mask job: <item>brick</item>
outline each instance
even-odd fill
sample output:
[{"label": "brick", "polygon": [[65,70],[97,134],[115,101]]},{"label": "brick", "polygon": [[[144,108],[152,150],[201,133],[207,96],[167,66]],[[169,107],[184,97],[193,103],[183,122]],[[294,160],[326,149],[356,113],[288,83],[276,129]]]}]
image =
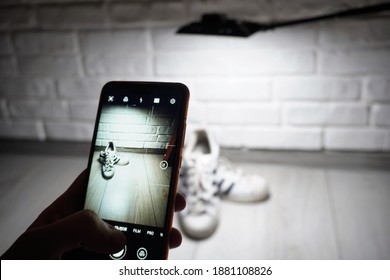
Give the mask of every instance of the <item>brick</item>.
[{"label": "brick", "polygon": [[166,51],[171,52],[175,50],[192,50],[190,51],[199,50],[227,50],[231,49],[231,44],[232,40],[229,38],[214,36],[197,36],[185,34],[176,34],[178,27],[154,27],[152,30],[152,36],[153,48],[158,51]]},{"label": "brick", "polygon": [[56,87],[54,81],[50,79],[36,79],[14,78],[8,78],[0,83],[0,95],[10,98],[37,97],[38,98],[52,97],[56,96]]},{"label": "brick", "polygon": [[43,78],[50,77],[54,78],[75,77],[79,76],[81,72],[79,68],[79,62],[77,57],[69,55],[70,56],[63,55],[59,56],[23,56],[19,57],[20,66],[24,76],[33,77],[39,77]]},{"label": "brick", "polygon": [[353,104],[333,104],[311,103],[301,103],[297,104],[288,104],[284,105],[284,120],[286,124],[301,125],[359,125],[367,123],[368,115],[367,108],[365,105]]},{"label": "brick", "polygon": [[99,141],[106,140],[110,139],[109,134],[110,133],[98,131],[97,133],[96,140]]},{"label": "brick", "polygon": [[10,101],[9,105],[9,109],[12,116],[18,118],[22,117],[29,118],[36,118],[59,119],[65,119],[69,117],[69,107],[67,102],[63,101],[47,101],[25,100],[19,100],[17,101]]},{"label": "brick", "polygon": [[322,147],[322,133],[320,128],[306,128],[308,129],[291,128],[269,127],[261,128],[255,127],[253,128],[243,128],[242,133],[243,145],[248,148],[275,149],[307,150],[320,150]]},{"label": "brick", "polygon": [[8,55],[13,53],[13,47],[10,38],[9,34],[5,33],[0,33],[0,55]]},{"label": "brick", "polygon": [[148,14],[148,18],[153,21],[179,21],[188,20],[187,9],[186,3],[183,1],[166,1],[162,0],[160,1],[153,1],[149,4],[151,5]]},{"label": "brick", "polygon": [[109,19],[111,24],[122,24],[138,22],[142,22],[146,20],[149,12],[150,6],[145,2],[139,2],[128,3],[122,2],[112,3],[108,8],[108,13]]},{"label": "brick", "polygon": [[236,101],[260,101],[269,100],[271,96],[271,85],[269,80],[263,79],[239,79],[233,78],[231,79],[214,79],[200,80],[194,83],[191,92],[192,96],[196,96],[197,99],[204,101],[229,101],[227,100]]},{"label": "brick", "polygon": [[173,134],[175,130],[175,126],[173,125],[169,126],[159,126],[157,132],[157,134],[164,135],[168,134],[171,135]]},{"label": "brick", "polygon": [[107,124],[101,123],[99,123],[98,130],[99,131],[106,132],[110,131],[109,130],[110,125],[106,123]]},{"label": "brick", "polygon": [[19,68],[16,60],[15,57],[9,56],[0,56],[0,77],[15,77],[19,75]]},{"label": "brick", "polygon": [[[78,3],[93,2],[97,2],[100,0],[26,0],[17,0],[23,2],[27,2],[41,4],[46,4],[50,3],[53,4],[58,3],[56,4],[73,3]],[[13,1],[15,0],[11,0],[9,1]]]},{"label": "brick", "polygon": [[84,61],[86,73],[90,76],[104,76],[127,75],[146,75],[151,74],[152,70],[151,62],[151,58],[146,55],[87,55]]},{"label": "brick", "polygon": [[218,0],[208,1],[197,0],[193,1],[188,1],[190,14],[198,17],[205,13],[214,13],[217,11],[220,13],[224,13],[229,15],[229,17],[238,16],[257,16],[261,12],[265,14],[269,14],[270,10],[267,5],[261,5],[261,2],[256,0],[247,0],[244,2],[232,0]]},{"label": "brick", "polygon": [[107,81],[106,79],[97,79],[84,78],[80,79],[60,79],[58,82],[58,89],[60,97],[69,98],[91,98],[91,100],[98,100],[101,92],[102,88]]},{"label": "brick", "polygon": [[146,142],[156,142],[157,140],[157,135],[146,134],[140,133],[126,133],[120,132],[122,133],[109,133],[108,135],[109,139],[113,140],[126,141]]},{"label": "brick", "polygon": [[106,19],[104,9],[102,3],[82,3],[78,4],[48,5],[39,6],[38,13],[38,20],[41,25],[48,28],[73,28],[71,27],[79,28],[83,28],[102,27],[106,25]]},{"label": "brick", "polygon": [[388,131],[387,136],[385,141],[384,150],[389,151],[390,151],[390,131]]},{"label": "brick", "polygon": [[311,49],[317,46],[317,28],[309,25],[307,26],[299,26],[285,27],[283,28],[257,32],[249,37],[244,39],[236,38],[230,38],[229,44],[229,48],[233,50],[256,50],[263,49],[267,50],[272,49]]},{"label": "brick", "polygon": [[314,53],[311,51],[306,51],[274,50],[265,50],[263,51],[253,51],[241,52],[230,55],[232,73],[240,75],[267,74],[292,74],[297,73],[301,74],[314,72]]},{"label": "brick", "polygon": [[390,101],[390,78],[388,77],[379,77],[375,78],[370,78],[365,85],[364,90],[364,96],[366,100],[373,101]]},{"label": "brick", "polygon": [[1,7],[0,10],[0,29],[7,30],[17,29],[22,28],[30,28],[36,26],[36,20],[35,13],[34,9],[30,6],[24,5],[26,6],[19,5],[15,6]]},{"label": "brick", "polygon": [[318,0],[314,1],[310,0],[300,0],[290,1],[287,3],[283,0],[273,0],[271,4],[273,8],[272,14],[274,20],[282,21],[286,20],[295,19],[299,19],[303,18],[323,15],[329,13],[336,12],[341,10],[345,10],[344,1],[336,1]]},{"label": "brick", "polygon": [[155,66],[157,75],[168,76],[172,75],[179,76],[202,76],[226,74],[229,73],[229,63],[226,55],[225,55],[220,52],[187,53],[180,53],[176,53],[164,54],[157,54],[155,61]]},{"label": "brick", "polygon": [[47,139],[52,140],[78,141],[92,141],[93,129],[94,128],[92,123],[76,122],[46,122],[44,127],[47,135]]},{"label": "brick", "polygon": [[16,120],[12,121],[4,120],[0,120],[0,138],[18,139],[39,140],[45,140],[46,138],[45,132],[43,126],[43,124],[39,121]]},{"label": "brick", "polygon": [[[110,124],[109,129],[110,132],[114,132],[133,133],[140,133],[153,134],[157,133],[157,127],[155,126],[136,125],[120,124]],[[160,127],[158,133],[164,134],[160,131]]]},{"label": "brick", "polygon": [[320,45],[327,47],[331,47],[350,46],[354,47],[359,46],[382,45],[390,43],[390,30],[388,27],[390,24],[390,19],[371,19],[363,18],[365,19],[331,21],[323,24],[320,33]]},{"label": "brick", "polygon": [[172,125],[173,119],[168,117],[148,117],[147,122],[148,125],[168,126]]},{"label": "brick", "polygon": [[171,139],[172,135],[158,135],[157,140],[157,142],[162,142],[169,143],[169,142]]},{"label": "brick", "polygon": [[361,128],[352,129],[350,128],[325,128],[325,134],[324,145],[326,149],[335,150],[341,150],[374,151],[378,151],[386,149],[386,142],[387,132],[384,130]]},{"label": "brick", "polygon": [[[41,4],[48,4],[48,3],[52,4],[77,3],[93,2],[97,2],[100,0],[26,0],[17,0],[23,2],[27,2]],[[9,1],[13,1],[15,0],[11,0]]]},{"label": "brick", "polygon": [[208,122],[212,124],[275,124],[279,123],[279,113],[280,109],[278,105],[266,104],[252,104],[244,103],[240,104],[224,103],[217,104],[208,104],[207,106],[206,113]]},{"label": "brick", "polygon": [[8,105],[7,104],[6,100],[0,99],[0,120],[5,118],[9,117]]},{"label": "brick", "polygon": [[201,123],[205,122],[206,110],[205,106],[203,103],[191,101],[189,104],[188,113],[187,119],[189,123]]},{"label": "brick", "polygon": [[74,34],[70,32],[50,31],[24,31],[15,33],[14,37],[15,47],[17,52],[24,55],[32,55],[39,54],[43,55],[58,54],[72,54],[76,52],[76,43],[75,39]]},{"label": "brick", "polygon": [[230,125],[222,126],[218,125],[220,126],[214,126],[208,130],[215,136],[216,141],[219,145],[223,147],[235,148],[239,148],[243,147],[244,140],[243,139],[243,128],[239,126],[234,126]]},{"label": "brick", "polygon": [[103,113],[101,115],[100,121],[103,123],[117,123],[135,124],[146,124],[147,118],[146,116],[140,115],[120,115]]},{"label": "brick", "polygon": [[385,126],[390,127],[390,105],[374,104],[371,109],[372,119],[373,123],[378,126]]},{"label": "brick", "polygon": [[167,147],[167,143],[159,142],[145,142],[144,144],[144,148],[157,149],[164,149],[164,151]]},{"label": "brick", "polygon": [[82,100],[78,101],[74,101],[70,102],[70,107],[71,115],[72,119],[81,120],[88,120],[93,121],[97,118],[96,117],[98,106],[98,100],[94,100],[94,101],[90,100],[84,101],[86,100]]},{"label": "brick", "polygon": [[113,53],[111,54],[123,53],[127,54],[134,51],[141,51],[143,52],[148,49],[147,34],[145,29],[132,29],[130,30],[100,31],[86,31],[80,33],[80,44],[82,52],[89,54],[94,52],[103,53]]},{"label": "brick", "polygon": [[184,1],[144,1],[132,2],[128,1],[128,2],[115,2],[111,4],[108,8],[108,12],[111,25],[116,25],[131,24],[139,22],[154,21],[162,21],[167,22],[188,20],[187,9]]},{"label": "brick", "polygon": [[359,98],[360,94],[360,84],[357,79],[343,78],[332,78],[310,77],[298,77],[296,78],[275,78],[273,84],[274,93],[277,98],[281,100],[315,100],[322,101],[345,100],[355,100]]},{"label": "brick", "polygon": [[388,74],[390,71],[390,52],[389,48],[373,48],[369,49],[354,49],[339,51],[325,51],[320,54],[320,70],[322,73],[345,74],[362,74],[366,73],[370,74],[381,73]]}]

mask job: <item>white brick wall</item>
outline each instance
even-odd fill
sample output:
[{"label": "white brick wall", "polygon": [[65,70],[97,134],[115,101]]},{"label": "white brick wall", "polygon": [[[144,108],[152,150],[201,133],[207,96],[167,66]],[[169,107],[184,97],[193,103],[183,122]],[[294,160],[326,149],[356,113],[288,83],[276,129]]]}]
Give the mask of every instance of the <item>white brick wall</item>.
[{"label": "white brick wall", "polygon": [[24,32],[22,31],[15,34],[14,39],[15,49],[18,54],[25,55],[35,55],[42,54],[40,55],[57,54],[74,54],[76,50],[76,42],[74,34],[70,32],[48,31],[28,31]]},{"label": "white brick wall", "polygon": [[375,102],[389,102],[390,100],[390,77],[373,77],[375,78],[370,78],[367,82],[364,89],[365,97],[367,99],[370,101]]},{"label": "white brick wall", "polygon": [[4,56],[0,57],[0,77],[17,77],[20,71],[19,72],[19,67],[18,67],[16,58],[11,56]]},{"label": "white brick wall", "polygon": [[78,57],[73,55],[41,55],[37,56],[19,56],[19,62],[21,69],[23,77],[37,77],[42,78],[46,77],[57,78],[68,77],[72,77],[77,78],[81,73],[79,66]]},{"label": "white brick wall", "polygon": [[151,110],[144,108],[140,108],[128,111],[124,106],[123,110],[120,108],[116,108],[112,111],[110,107],[105,107],[102,112],[102,116],[99,125],[96,142],[98,146],[106,146],[110,140],[114,140],[116,146],[119,147],[135,148],[142,149],[146,148],[161,149],[165,150],[169,142],[174,131],[173,125],[174,127],[173,117],[166,115],[166,112],[162,112],[156,107],[151,115]]},{"label": "white brick wall", "polygon": [[[322,14],[350,7],[356,7],[385,1],[379,0],[298,0],[294,1],[272,0],[180,0],[116,1],[94,0],[38,0],[3,1],[0,6],[0,137],[42,140],[91,141],[98,97],[102,87],[108,80],[147,80],[184,82],[192,92],[189,113],[189,127],[208,126],[214,131],[221,145],[228,147],[259,149],[390,151],[390,27],[390,17],[386,14],[342,20],[335,20],[259,32],[248,38],[230,38],[206,36],[176,35],[177,28],[207,12],[221,11],[232,17],[260,21],[282,20]],[[118,138],[120,133],[148,134],[137,123],[129,119],[130,126],[113,126],[100,134],[114,133]],[[154,141],[144,141],[144,146],[157,147],[165,137],[154,136]],[[161,126],[155,133],[164,133]]]},{"label": "white brick wall", "polygon": [[379,151],[384,149],[388,149],[387,140],[388,135],[388,131],[384,130],[366,129],[367,128],[359,129],[335,128],[330,128],[325,130],[325,140],[324,144],[325,148],[331,149],[342,150],[356,150],[375,151]]},{"label": "white brick wall", "polygon": [[323,126],[330,125],[364,125],[367,121],[367,109],[365,105],[345,104],[340,104],[334,103],[330,104],[318,103],[301,103],[297,104],[286,104],[284,107],[285,110],[284,115],[284,119],[285,123],[293,125],[319,125]]},{"label": "white brick wall", "polygon": [[385,105],[377,104],[372,107],[372,112],[373,116],[372,117],[373,123],[377,126],[385,126],[390,127],[390,105]]},{"label": "white brick wall", "polygon": [[357,100],[360,96],[360,83],[358,79],[354,78],[305,77],[299,77],[295,78],[279,78],[274,80],[274,93],[277,98],[283,101],[289,100],[294,101],[310,100],[317,101],[326,101],[349,100]]}]

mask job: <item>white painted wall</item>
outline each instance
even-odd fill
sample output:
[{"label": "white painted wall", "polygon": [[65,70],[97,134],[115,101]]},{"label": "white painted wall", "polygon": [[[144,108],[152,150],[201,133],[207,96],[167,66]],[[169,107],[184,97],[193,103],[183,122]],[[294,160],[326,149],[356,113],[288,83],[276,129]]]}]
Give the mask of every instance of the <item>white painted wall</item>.
[{"label": "white painted wall", "polygon": [[333,1],[317,0],[284,1],[280,0],[149,1],[47,0],[2,0],[0,4],[0,138],[47,140],[90,141],[99,93],[103,84],[110,80],[146,80],[179,81],[187,84],[192,93],[189,116],[190,127],[207,126],[214,131],[221,145],[228,147],[260,149],[390,151],[390,16],[386,14],[343,20],[336,20],[279,29],[255,34],[247,39],[205,36],[175,35],[175,29],[206,12],[218,11],[227,13],[231,17],[256,20],[280,20],[315,15],[384,1],[356,0]]}]

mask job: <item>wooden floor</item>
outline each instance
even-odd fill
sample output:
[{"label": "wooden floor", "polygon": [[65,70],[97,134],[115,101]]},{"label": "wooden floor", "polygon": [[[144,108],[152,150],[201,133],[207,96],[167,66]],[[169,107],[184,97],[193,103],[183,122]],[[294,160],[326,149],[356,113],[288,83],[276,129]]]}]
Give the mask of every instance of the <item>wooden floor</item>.
[{"label": "wooden floor", "polygon": [[[390,171],[360,168],[309,167],[275,164],[242,162],[238,164],[248,172],[262,174],[270,183],[271,196],[268,201],[256,204],[240,204],[223,201],[218,229],[211,238],[201,241],[195,241],[185,237],[181,247],[170,252],[170,259],[390,259]],[[80,171],[87,166],[86,156],[81,157],[27,154],[23,155],[8,153],[2,155],[0,185],[0,254],[4,252],[10,245],[26,228],[42,210],[67,188]]]},{"label": "wooden floor", "polygon": [[164,170],[160,169],[160,163],[163,159],[163,155],[132,153],[121,152],[121,156],[128,158],[129,164],[124,166],[114,165],[115,175],[110,179],[104,179],[102,175],[101,165],[97,159],[99,158],[99,152],[95,152],[91,170],[92,175],[90,180],[85,207],[94,210],[102,218],[108,220],[158,227],[163,227],[164,223],[166,205],[168,197],[170,167]]}]

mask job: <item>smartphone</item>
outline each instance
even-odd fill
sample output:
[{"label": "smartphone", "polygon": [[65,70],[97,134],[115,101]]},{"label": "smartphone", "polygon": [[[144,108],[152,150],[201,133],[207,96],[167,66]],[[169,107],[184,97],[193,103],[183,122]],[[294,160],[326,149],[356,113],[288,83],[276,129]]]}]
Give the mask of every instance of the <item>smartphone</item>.
[{"label": "smartphone", "polygon": [[185,85],[178,83],[146,82],[118,82],[105,83],[101,93],[88,166],[88,180],[84,208],[93,210],[105,221],[124,233],[127,239],[127,246],[119,252],[110,255],[85,252],[83,257],[89,259],[168,259],[169,238],[174,210],[174,204],[177,188],[186,124],[186,120],[189,98],[189,90]]}]

